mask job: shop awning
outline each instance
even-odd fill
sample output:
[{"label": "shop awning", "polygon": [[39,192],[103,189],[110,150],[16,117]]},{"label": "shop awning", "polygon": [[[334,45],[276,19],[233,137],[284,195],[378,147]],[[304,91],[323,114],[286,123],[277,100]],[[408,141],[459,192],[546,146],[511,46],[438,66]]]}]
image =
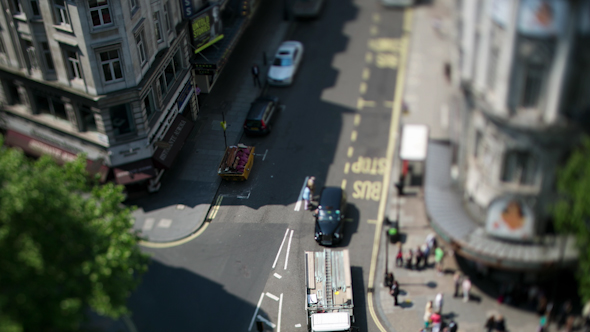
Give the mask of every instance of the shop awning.
[{"label": "shop awning", "polygon": [[166,147],[158,147],[154,153],[153,157],[157,164],[167,169],[171,168],[174,161],[184,144],[191,131],[194,126],[194,124],[183,116],[178,114],[161,142]]},{"label": "shop awning", "polygon": [[[73,161],[77,158],[77,154],[65,150],[52,144],[30,137],[12,130],[8,130],[5,139],[5,145],[22,149],[27,154],[37,157],[44,155],[50,155],[56,160],[58,164],[62,164]],[[106,179],[110,168],[106,166],[99,160],[93,160],[87,159],[87,165],[86,169],[90,175],[99,174],[100,176],[100,181],[104,182]]]},{"label": "shop awning", "polygon": [[156,176],[156,171],[151,158],[141,160],[118,166],[114,167],[113,168],[116,183],[124,185],[149,179]]}]

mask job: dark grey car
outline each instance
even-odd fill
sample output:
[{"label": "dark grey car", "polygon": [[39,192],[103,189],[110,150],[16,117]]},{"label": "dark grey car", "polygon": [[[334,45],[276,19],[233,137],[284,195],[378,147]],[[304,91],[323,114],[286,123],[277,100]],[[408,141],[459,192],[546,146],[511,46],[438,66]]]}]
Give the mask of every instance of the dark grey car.
[{"label": "dark grey car", "polygon": [[319,244],[328,246],[340,243],[342,240],[344,232],[344,221],[347,204],[346,195],[345,191],[338,187],[326,187],[321,190],[318,208],[314,216],[316,217],[315,228],[315,239]]}]

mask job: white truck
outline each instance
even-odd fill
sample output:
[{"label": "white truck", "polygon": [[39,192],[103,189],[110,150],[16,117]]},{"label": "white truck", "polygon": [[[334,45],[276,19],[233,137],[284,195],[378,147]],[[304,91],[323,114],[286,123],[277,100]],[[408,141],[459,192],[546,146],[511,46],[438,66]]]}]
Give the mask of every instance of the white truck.
[{"label": "white truck", "polygon": [[351,270],[348,250],[337,250],[325,249],[321,251],[305,251],[305,280],[307,293],[306,298],[307,324],[309,332],[324,332],[351,331],[354,321]]}]

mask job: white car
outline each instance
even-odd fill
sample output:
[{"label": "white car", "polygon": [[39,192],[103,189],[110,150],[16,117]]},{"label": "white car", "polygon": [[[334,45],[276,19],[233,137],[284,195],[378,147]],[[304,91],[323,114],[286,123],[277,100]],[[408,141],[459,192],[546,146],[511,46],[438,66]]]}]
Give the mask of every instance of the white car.
[{"label": "white car", "polygon": [[267,78],[268,84],[278,86],[288,85],[292,84],[294,76],[301,62],[303,55],[303,44],[297,41],[285,41],[280,46],[276,53],[268,73]]}]

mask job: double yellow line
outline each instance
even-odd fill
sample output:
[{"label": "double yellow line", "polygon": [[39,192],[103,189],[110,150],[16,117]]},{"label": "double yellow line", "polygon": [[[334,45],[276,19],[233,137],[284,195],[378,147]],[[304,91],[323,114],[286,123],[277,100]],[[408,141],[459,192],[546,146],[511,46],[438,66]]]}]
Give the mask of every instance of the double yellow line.
[{"label": "double yellow line", "polygon": [[389,135],[386,156],[388,162],[387,168],[383,176],[383,182],[381,198],[375,230],[373,247],[371,259],[368,287],[371,291],[367,295],[369,311],[373,320],[381,332],[387,332],[377,317],[373,303],[373,298],[375,274],[383,223],[388,197],[388,189],[390,181],[392,164],[396,143],[396,138],[401,112],[405,78],[406,72],[407,56],[409,45],[409,33],[411,29],[412,21],[412,9],[405,9],[404,14],[403,25],[404,31],[400,41],[401,46],[400,49],[399,65],[396,79],[396,85],[394,93],[393,104]]}]

